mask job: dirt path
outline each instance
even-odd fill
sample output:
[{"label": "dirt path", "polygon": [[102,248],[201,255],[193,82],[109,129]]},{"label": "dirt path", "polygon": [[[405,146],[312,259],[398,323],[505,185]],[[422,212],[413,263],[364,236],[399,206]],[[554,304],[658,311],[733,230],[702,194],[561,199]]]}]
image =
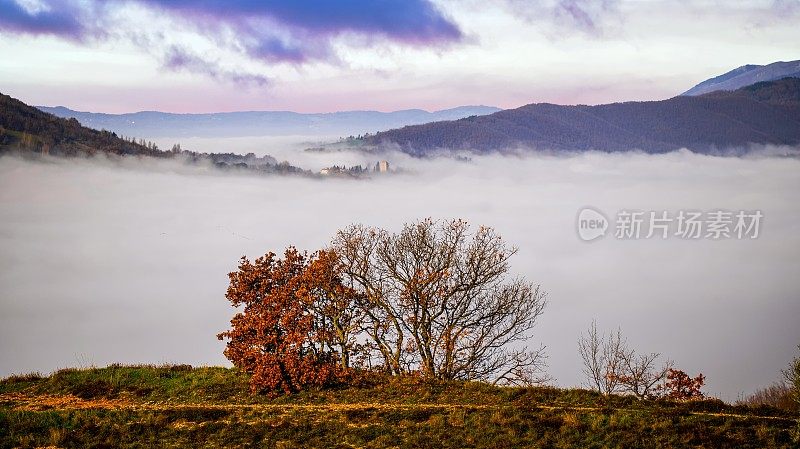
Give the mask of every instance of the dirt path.
[{"label": "dirt path", "polygon": [[[0,394],[0,407],[6,407],[18,410],[36,411],[87,410],[91,409],[156,411],[188,409],[235,410],[260,411],[282,411],[299,410],[318,411],[421,410],[484,410],[500,409],[515,406],[505,405],[422,403],[372,403],[368,402],[312,404],[222,404],[204,403],[200,404],[136,401],[125,399],[83,399],[73,395],[31,395],[23,393]],[[705,412],[690,412],[691,415],[745,419],[793,421],[795,419],[783,417]],[[605,411],[600,407],[587,407],[560,405],[530,405],[531,408],[543,410],[556,410],[586,412]],[[614,410],[634,413],[648,410],[622,408]]]}]

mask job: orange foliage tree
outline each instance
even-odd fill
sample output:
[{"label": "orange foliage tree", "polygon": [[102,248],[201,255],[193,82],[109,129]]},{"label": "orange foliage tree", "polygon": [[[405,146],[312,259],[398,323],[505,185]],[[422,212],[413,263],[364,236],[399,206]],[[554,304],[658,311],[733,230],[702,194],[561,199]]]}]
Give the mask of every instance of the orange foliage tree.
[{"label": "orange foliage tree", "polygon": [[310,257],[289,246],[281,259],[271,252],[253,262],[243,257],[236,272],[229,273],[230,283],[226,295],[232,306],[243,309],[231,319],[231,329],[217,335],[220,340],[228,339],[224,354],[238,368],[251,374],[251,390],[256,391],[282,391],[289,393],[310,387],[321,387],[336,381],[347,366],[346,360],[352,348],[350,330],[351,323],[356,317],[344,316],[340,309],[351,309],[347,290],[335,275],[335,255],[321,252]]},{"label": "orange foliage tree", "polygon": [[705,375],[699,374],[695,378],[691,378],[688,374],[681,370],[673,369],[669,369],[667,373],[666,380],[664,387],[664,391],[668,398],[683,400],[700,399],[704,397],[701,389],[705,382]]}]

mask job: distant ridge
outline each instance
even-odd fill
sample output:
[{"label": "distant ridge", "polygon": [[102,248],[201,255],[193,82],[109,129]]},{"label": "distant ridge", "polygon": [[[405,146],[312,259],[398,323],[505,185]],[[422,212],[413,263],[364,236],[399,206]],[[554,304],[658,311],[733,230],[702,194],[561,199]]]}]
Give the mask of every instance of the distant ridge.
[{"label": "distant ridge", "polygon": [[367,111],[354,111],[306,114],[286,111],[251,111],[220,113],[180,114],[149,111],[121,114],[110,114],[75,111],[64,107],[49,107],[39,106],[41,110],[63,118],[75,118],[85,126],[96,129],[105,129],[123,135],[133,135],[146,138],[169,137],[216,137],[305,135],[312,136],[344,136],[371,133],[409,125],[445,120],[453,120],[474,115],[484,115],[496,112],[502,109],[486,106],[464,106],[432,112],[416,109],[389,112]]},{"label": "distant ridge", "polygon": [[685,96],[694,96],[720,90],[731,91],[759,82],[772,81],[787,77],[800,77],[800,60],[785,62],[777,62],[767,65],[747,65],[737,68],[726,73],[702,82],[682,94]]},{"label": "distant ridge", "polygon": [[408,153],[421,156],[440,150],[460,150],[483,152],[528,150],[581,151],[591,150],[612,151],[642,150],[648,152],[665,152],[683,148],[704,153],[714,153],[742,148],[752,144],[800,145],[800,78],[786,78],[776,81],[758,83],[732,92],[720,91],[698,96],[681,96],[659,101],[617,103],[593,106],[565,106],[550,104],[531,104],[515,109],[505,110],[489,115],[401,128],[384,132],[362,139],[367,145],[396,147]]}]

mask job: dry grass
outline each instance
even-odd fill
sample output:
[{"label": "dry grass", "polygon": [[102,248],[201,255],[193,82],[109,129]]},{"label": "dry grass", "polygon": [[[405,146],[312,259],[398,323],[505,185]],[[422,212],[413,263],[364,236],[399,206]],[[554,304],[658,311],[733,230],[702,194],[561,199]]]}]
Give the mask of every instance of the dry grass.
[{"label": "dry grass", "polygon": [[729,406],[719,401],[699,401],[688,403],[639,401],[628,397],[604,397],[585,390],[563,390],[552,388],[504,388],[469,382],[432,383],[413,378],[380,378],[353,386],[275,397],[249,395],[246,376],[225,368],[115,367],[60,371],[48,377],[0,381],[0,447],[335,447],[591,447],[791,447],[797,443],[796,415],[770,407]]}]

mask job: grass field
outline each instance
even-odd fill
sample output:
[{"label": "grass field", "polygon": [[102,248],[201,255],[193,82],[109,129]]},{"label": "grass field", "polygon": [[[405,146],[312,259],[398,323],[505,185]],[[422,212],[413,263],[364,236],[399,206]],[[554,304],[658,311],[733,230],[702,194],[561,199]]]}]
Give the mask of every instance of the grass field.
[{"label": "grass field", "polygon": [[102,368],[61,370],[48,377],[35,375],[15,376],[0,381],[0,447],[194,447],[293,447],[376,448],[405,447],[425,448],[608,447],[663,447],[748,448],[799,447],[798,415],[767,407],[730,406],[716,400],[685,402],[641,401],[625,396],[605,397],[587,390],[546,388],[507,388],[472,382],[433,383],[414,378],[378,377],[349,386],[288,396],[250,395],[247,376],[231,368],[176,366],[113,366]]}]

